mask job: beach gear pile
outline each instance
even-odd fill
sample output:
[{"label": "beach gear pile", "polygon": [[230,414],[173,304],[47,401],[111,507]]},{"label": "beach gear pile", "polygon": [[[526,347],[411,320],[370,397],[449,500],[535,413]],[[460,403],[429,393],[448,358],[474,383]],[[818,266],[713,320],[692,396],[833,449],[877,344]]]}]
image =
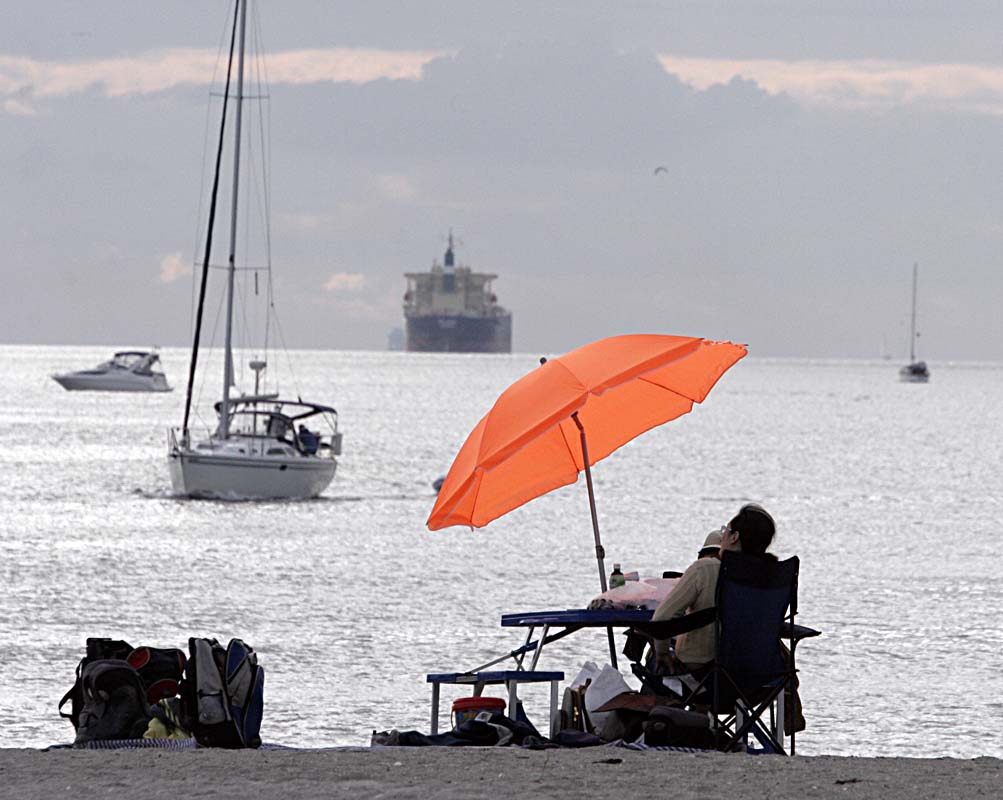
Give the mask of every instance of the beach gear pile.
[{"label": "beach gear pile", "polygon": [[[59,702],[59,713],[73,724],[76,734],[73,747],[84,748],[115,743],[174,741],[192,746],[232,748],[259,748],[263,703],[264,669],[258,665],[255,650],[240,639],[232,639],[225,648],[216,639],[189,638],[188,654],[177,648],[134,647],[119,639],[87,638],[85,656],[77,666],[75,684]],[[69,703],[69,714],[62,709]]]}]

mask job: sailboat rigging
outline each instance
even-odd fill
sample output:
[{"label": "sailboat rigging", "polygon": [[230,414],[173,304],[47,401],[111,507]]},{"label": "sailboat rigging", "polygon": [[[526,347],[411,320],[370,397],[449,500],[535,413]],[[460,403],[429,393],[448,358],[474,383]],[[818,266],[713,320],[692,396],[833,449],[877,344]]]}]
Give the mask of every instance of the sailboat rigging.
[{"label": "sailboat rigging", "polygon": [[911,317],[910,324],[910,347],[909,364],[901,368],[899,372],[901,382],[924,383],[929,381],[929,371],[925,361],[917,360],[916,353],[916,344],[919,334],[916,329],[916,305],[917,299],[918,265],[914,263],[913,272]]},{"label": "sailboat rigging", "polygon": [[[255,394],[231,397],[234,371],[233,338],[242,131],[247,13],[247,0],[235,0],[222,110],[210,202],[182,429],[168,433],[168,457],[172,486],[177,494],[201,498],[252,499],[293,499],[314,497],[322,492],[332,481],[342,447],[336,410],[330,406],[298,400],[280,400],[277,395],[261,393],[260,379],[267,362],[256,360],[250,364],[255,373]],[[221,398],[214,406],[218,419],[217,428],[203,440],[193,444],[190,426],[193,393],[199,352],[227,124],[231,81],[236,56],[233,132],[233,169],[231,193],[229,247],[226,271],[226,307],[223,376]],[[307,429],[307,422],[322,429]],[[271,291],[267,303],[271,312]]]}]

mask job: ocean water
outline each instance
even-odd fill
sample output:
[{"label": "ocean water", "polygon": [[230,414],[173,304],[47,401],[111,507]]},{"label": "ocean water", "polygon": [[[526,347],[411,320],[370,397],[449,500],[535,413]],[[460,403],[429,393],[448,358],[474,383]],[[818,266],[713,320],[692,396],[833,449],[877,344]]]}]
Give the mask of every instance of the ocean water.
[{"label": "ocean water", "polygon": [[[423,526],[435,498],[430,482],[445,472],[466,435],[504,387],[537,365],[537,354],[502,356],[302,351],[277,359],[295,375],[282,390],[336,406],[346,438],[335,481],[322,498],[307,502],[231,503],[172,498],[166,463],[165,430],[180,422],[187,353],[169,348],[161,354],[176,391],[165,396],[66,392],[48,374],[89,366],[107,357],[111,348],[0,347],[3,401],[0,405],[0,746],[42,746],[72,740],[72,728],[55,711],[89,636],[113,636],[138,644],[184,647],[189,636],[242,637],[256,648],[267,671],[264,738],[291,745],[366,744],[373,728],[428,729],[429,692],[424,673],[470,668],[521,644],[521,633],[498,626],[502,612],[584,606],[598,591],[584,480],[531,502],[481,530],[429,531]],[[622,448],[594,468],[599,519],[609,560],[649,576],[688,565],[705,536],[750,499],[764,504],[779,522],[775,553],[802,557],[799,621],[824,633],[797,648],[808,729],[798,737],[798,752],[890,756],[1002,756],[1003,684],[1003,586],[998,571],[1003,463],[1003,364],[933,364],[930,385],[899,384],[894,363],[749,359],[727,373],[702,406]],[[604,633],[583,631],[547,648],[540,666],[569,672],[605,653]],[[529,712],[542,720],[547,691],[533,686],[523,692]],[[200,397],[204,419],[218,384],[214,366]]]}]

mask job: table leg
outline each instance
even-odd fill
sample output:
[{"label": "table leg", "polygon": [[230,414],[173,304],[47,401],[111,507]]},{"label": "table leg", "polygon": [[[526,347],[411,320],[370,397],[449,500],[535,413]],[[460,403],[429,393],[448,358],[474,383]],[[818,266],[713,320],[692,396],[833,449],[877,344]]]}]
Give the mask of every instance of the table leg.
[{"label": "table leg", "polygon": [[518,701],[517,694],[517,690],[518,680],[508,681],[508,704],[509,718],[513,720],[517,719],[517,705]]},{"label": "table leg", "polygon": [[436,735],[438,731],[438,722],[440,695],[440,685],[437,683],[432,683],[432,704],[430,730],[431,735]]},{"label": "table leg", "polygon": [[618,669],[616,650],[616,646],[612,627],[607,627],[607,635],[609,647],[611,665],[614,669]]},{"label": "table leg", "polygon": [[524,658],[526,652],[525,648],[530,644],[535,630],[535,626],[529,626],[526,641],[518,656],[515,657],[516,665],[516,670],[521,670]]},{"label": "table leg", "polygon": [[550,738],[556,737],[559,727],[559,722],[557,709],[558,695],[558,681],[550,681]]},{"label": "table leg", "polygon": [[535,671],[539,660],[542,653],[543,647],[546,641],[550,625],[545,625],[543,628],[542,634],[539,640],[530,665],[530,671]]}]

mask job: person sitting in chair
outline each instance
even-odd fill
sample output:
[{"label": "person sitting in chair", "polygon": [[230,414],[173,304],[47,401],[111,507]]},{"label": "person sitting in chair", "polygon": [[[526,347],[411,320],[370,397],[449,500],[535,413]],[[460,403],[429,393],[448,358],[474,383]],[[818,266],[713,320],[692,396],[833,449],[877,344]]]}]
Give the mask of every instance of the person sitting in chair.
[{"label": "person sitting in chair", "polygon": [[[699,557],[683,574],[676,585],[655,610],[651,621],[663,621],[714,606],[720,563],[719,558]],[[674,652],[670,640],[654,640],[656,662],[662,674],[700,673],[713,661],[715,653],[715,633],[713,623],[681,635],[676,638]],[[775,534],[775,524],[769,513],[758,504],[746,504],[721,531],[720,551],[731,550],[775,560],[775,556],[766,552]]]},{"label": "person sitting in chair", "polygon": [[[715,629],[712,623],[676,637],[674,652],[670,640],[654,640],[655,665],[654,673],[664,675],[690,675],[697,680],[702,679],[711,668],[715,654]],[[701,557],[690,566],[653,614],[653,621],[665,620],[712,607],[716,602],[716,592],[721,563],[719,558]],[[776,557],[766,551],[775,536],[775,524],[769,513],[758,504],[746,504],[721,532],[720,552],[730,550],[776,562]],[[793,687],[785,693],[785,728],[787,732],[804,730],[806,725],[797,688],[799,683],[795,676]],[[778,642],[785,660],[789,662],[789,651],[783,644]]]},{"label": "person sitting in chair", "polygon": [[319,439],[318,435],[301,424],[299,427],[298,436],[302,450],[306,455],[313,455],[317,453],[319,445]]}]

